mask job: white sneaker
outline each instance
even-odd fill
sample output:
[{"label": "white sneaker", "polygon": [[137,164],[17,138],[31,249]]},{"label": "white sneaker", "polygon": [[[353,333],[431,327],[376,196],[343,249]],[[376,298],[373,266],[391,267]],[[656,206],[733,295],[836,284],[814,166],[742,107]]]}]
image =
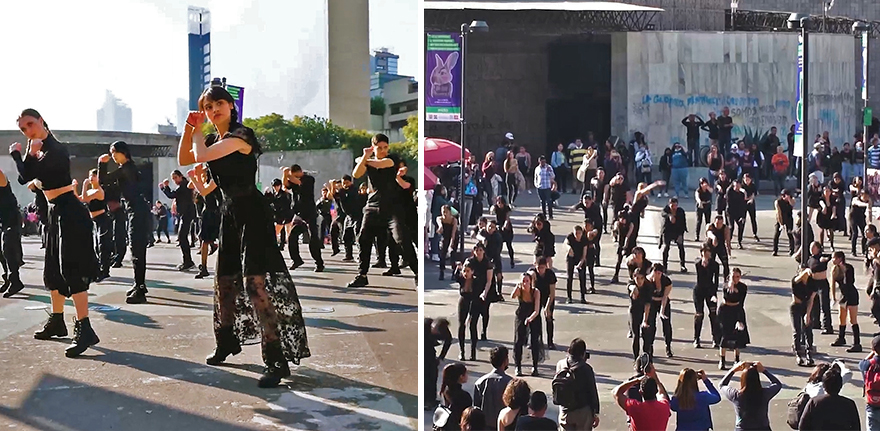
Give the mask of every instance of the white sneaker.
[{"label": "white sneaker", "polygon": [[434,262],[439,262],[440,260],[440,259],[439,255],[435,254],[434,253],[431,257],[431,260]]},{"label": "white sneaker", "polygon": [[663,193],[663,197],[669,197],[668,193]]}]

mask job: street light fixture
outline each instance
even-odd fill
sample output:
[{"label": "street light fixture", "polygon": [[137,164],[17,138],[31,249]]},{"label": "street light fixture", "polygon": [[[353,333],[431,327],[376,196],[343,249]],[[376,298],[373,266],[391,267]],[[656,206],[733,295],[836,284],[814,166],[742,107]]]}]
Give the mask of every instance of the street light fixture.
[{"label": "street light fixture", "polygon": [[[871,26],[865,22],[857,21],[852,25],[853,34],[861,39],[862,67],[862,77],[861,88],[862,92],[861,96],[864,102],[863,109],[863,131],[862,140],[863,150],[867,152],[868,132],[868,128],[871,122],[872,117],[868,103],[868,93],[867,89],[868,79],[868,54],[869,34],[871,30]],[[867,179],[867,163],[863,163],[862,179]]]},{"label": "street light fixture", "polygon": [[466,161],[465,157],[466,139],[466,122],[465,109],[466,105],[465,96],[466,67],[467,45],[466,41],[468,33],[486,33],[490,30],[488,24],[484,21],[474,20],[470,24],[464,23],[461,24],[460,34],[462,47],[461,64],[461,78],[460,139],[461,152],[460,157],[460,187],[458,192],[459,208],[459,245],[462,259],[464,255],[465,226],[467,222],[464,218],[464,201]]},{"label": "street light fixture", "polygon": [[795,139],[797,143],[799,131],[801,148],[800,160],[801,176],[801,248],[800,263],[805,265],[810,256],[810,248],[808,232],[811,228],[810,224],[807,194],[809,189],[809,175],[806,164],[810,151],[806,140],[808,136],[809,78],[808,72],[809,66],[809,48],[807,26],[809,15],[797,13],[792,13],[787,21],[788,29],[799,30],[798,59],[798,69],[800,87],[798,90],[800,106],[797,107],[797,120],[800,124],[800,130],[795,130]]},{"label": "street light fixture", "polygon": [[731,0],[730,6],[731,8],[731,14],[730,23],[731,31],[735,31],[735,16],[739,6],[739,0]]}]

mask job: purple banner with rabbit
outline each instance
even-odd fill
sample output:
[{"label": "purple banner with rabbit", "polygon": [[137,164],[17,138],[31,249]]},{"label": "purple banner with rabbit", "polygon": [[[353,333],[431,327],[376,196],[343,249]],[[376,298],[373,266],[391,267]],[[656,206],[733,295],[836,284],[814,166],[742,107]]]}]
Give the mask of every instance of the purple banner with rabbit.
[{"label": "purple banner with rabbit", "polygon": [[428,84],[425,96],[425,112],[427,121],[447,122],[459,122],[461,118],[461,94],[462,72],[460,59],[461,53],[461,35],[456,33],[432,33],[427,35],[426,70]]}]

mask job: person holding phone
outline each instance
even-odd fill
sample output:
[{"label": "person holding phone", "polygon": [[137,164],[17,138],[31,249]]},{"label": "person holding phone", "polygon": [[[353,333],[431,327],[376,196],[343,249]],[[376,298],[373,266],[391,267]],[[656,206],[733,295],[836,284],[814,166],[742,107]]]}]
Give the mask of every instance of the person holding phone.
[{"label": "person holding phone", "polygon": [[[619,407],[626,412],[632,430],[665,430],[671,413],[668,393],[657,375],[654,366],[650,365],[645,368],[645,376],[632,378],[614,388],[613,395]],[[627,392],[638,384],[641,401],[627,396]]]},{"label": "person holding phone", "polygon": [[[696,371],[690,368],[684,368],[679,375],[678,384],[670,401],[670,410],[677,412],[677,419],[676,430],[700,430],[707,431],[713,428],[710,406],[721,402],[721,396],[703,370]],[[705,391],[699,391],[698,381],[702,381],[706,389]]]},{"label": "person holding phone", "polygon": [[[739,362],[727,372],[721,382],[720,394],[733,404],[736,415],[734,431],[753,430],[771,430],[768,411],[769,402],[782,390],[782,383],[759,362]],[[734,374],[740,372],[740,384],[739,389],[728,385]],[[763,387],[760,380],[761,373],[772,383],[767,387]]]}]

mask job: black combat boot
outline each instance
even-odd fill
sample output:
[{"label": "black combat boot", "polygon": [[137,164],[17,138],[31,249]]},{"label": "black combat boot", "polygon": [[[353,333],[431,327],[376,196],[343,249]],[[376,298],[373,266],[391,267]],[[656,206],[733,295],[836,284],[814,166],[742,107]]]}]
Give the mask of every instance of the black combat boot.
[{"label": "black combat boot", "polygon": [[206,357],[206,363],[209,365],[219,365],[224,362],[229,355],[236,355],[242,351],[239,340],[237,338],[232,327],[221,327],[216,331],[215,336],[217,346],[211,356]]},{"label": "black combat boot", "polygon": [[99,343],[99,339],[92,328],[88,317],[75,321],[74,339],[71,345],[65,349],[65,355],[69,358],[77,357],[90,347]]},{"label": "black combat boot", "polygon": [[276,341],[266,344],[263,351],[263,357],[266,365],[266,369],[263,375],[259,380],[258,385],[261,388],[272,388],[277,387],[283,378],[289,377],[291,373],[288,362],[284,354],[281,345],[281,341]]},{"label": "black combat boot", "polygon": [[42,330],[34,333],[34,338],[40,340],[48,340],[54,337],[64,337],[68,335],[68,331],[64,322],[63,313],[51,313]]}]

